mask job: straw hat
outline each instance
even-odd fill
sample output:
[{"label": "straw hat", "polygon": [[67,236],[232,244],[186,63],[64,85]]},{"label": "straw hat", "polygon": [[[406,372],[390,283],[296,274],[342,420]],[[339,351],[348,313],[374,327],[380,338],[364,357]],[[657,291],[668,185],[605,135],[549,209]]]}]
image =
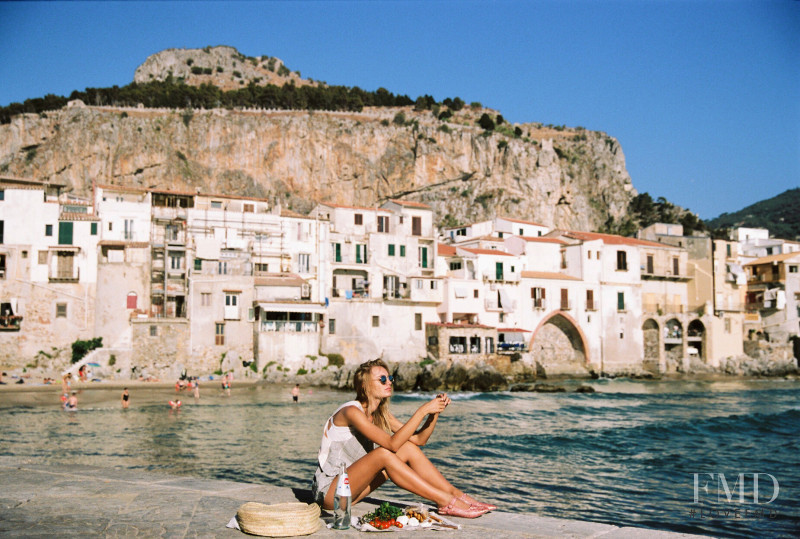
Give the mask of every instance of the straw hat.
[{"label": "straw hat", "polygon": [[236,517],[242,531],[252,535],[279,537],[306,535],[316,532],[321,526],[320,511],[318,504],[308,504],[297,502],[268,505],[254,502],[247,502],[238,509]]}]

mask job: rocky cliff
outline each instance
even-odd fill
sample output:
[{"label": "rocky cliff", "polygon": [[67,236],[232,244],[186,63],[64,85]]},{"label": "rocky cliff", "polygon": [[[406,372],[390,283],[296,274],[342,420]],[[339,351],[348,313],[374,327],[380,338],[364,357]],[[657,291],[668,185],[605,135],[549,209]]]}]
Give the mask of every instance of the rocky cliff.
[{"label": "rocky cliff", "polygon": [[[62,183],[77,194],[88,195],[92,182],[266,198],[298,212],[308,211],[317,201],[369,206],[397,196],[433,205],[439,225],[454,226],[501,214],[557,227],[595,230],[610,216],[620,218],[634,192],[619,141],[603,133],[535,124],[499,124],[493,131],[485,131],[476,124],[483,113],[497,119],[497,111],[467,106],[442,122],[430,110],[375,108],[360,113],[250,110],[180,110],[96,107],[73,101],[62,110],[14,116],[10,124],[0,125],[0,174]],[[152,57],[137,70],[137,78],[147,79],[180,66],[191,68],[186,59]],[[206,53],[212,73],[234,68],[213,55]],[[252,68],[269,70],[269,58],[257,62],[243,61]]]}]

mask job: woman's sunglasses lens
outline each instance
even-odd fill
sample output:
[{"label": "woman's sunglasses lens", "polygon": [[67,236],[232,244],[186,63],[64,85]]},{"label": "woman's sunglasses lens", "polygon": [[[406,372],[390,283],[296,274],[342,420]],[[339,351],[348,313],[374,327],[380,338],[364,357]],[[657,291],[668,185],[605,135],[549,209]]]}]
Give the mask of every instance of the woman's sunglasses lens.
[{"label": "woman's sunglasses lens", "polygon": [[[386,384],[387,380],[387,376],[383,375],[379,378],[379,380],[382,384]],[[388,375],[388,380],[389,382],[393,382],[394,381],[394,377],[390,375],[389,377]]]}]

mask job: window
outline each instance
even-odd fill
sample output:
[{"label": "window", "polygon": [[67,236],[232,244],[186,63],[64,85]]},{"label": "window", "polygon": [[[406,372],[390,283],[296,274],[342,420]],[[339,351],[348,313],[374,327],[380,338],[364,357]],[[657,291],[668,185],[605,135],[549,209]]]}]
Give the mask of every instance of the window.
[{"label": "window", "polygon": [[[113,229],[113,222],[109,222],[108,225],[108,231],[112,231]],[[46,234],[48,235],[52,235],[52,228],[50,234]]]},{"label": "window", "polygon": [[195,271],[202,271],[202,259],[198,258],[195,258],[194,261],[194,266],[193,266]]},{"label": "window", "polygon": [[481,353],[481,338],[478,336],[471,336],[469,339],[469,352],[472,353],[477,354]]},{"label": "window", "polygon": [[422,314],[420,313],[415,313],[415,330],[418,331],[422,330]]},{"label": "window", "polygon": [[531,289],[531,297],[533,301],[533,305],[534,309],[545,309],[546,291],[544,288],[539,287],[535,287]]},{"label": "window", "polygon": [[225,345],[225,323],[215,323],[215,345]]},{"label": "window", "polygon": [[243,212],[248,213],[254,213],[254,204],[245,203],[243,206]]},{"label": "window", "polygon": [[210,203],[210,207],[213,209],[221,209],[222,207],[222,201],[212,200]]},{"label": "window", "polygon": [[422,228],[421,217],[412,217],[412,235],[415,236],[421,236],[422,234]]},{"label": "window", "polygon": [[67,304],[65,303],[57,303],[56,306],[56,318],[66,318],[67,316]]},{"label": "window", "polygon": [[730,258],[732,254],[731,246],[730,244],[726,244],[726,256]]},{"label": "window", "polygon": [[[28,251],[26,250],[22,250],[21,253],[21,258],[23,259],[27,259],[28,255]],[[0,240],[2,235],[0,233]],[[1,244],[3,242],[1,241],[0,241]]]},{"label": "window", "polygon": [[255,308],[252,307],[248,309],[248,315],[247,320],[248,322],[252,322],[255,321]]},{"label": "window", "polygon": [[406,246],[404,245],[400,245],[400,257],[405,257],[406,255]]},{"label": "window", "polygon": [[625,299],[624,292],[618,292],[617,297],[617,310],[620,311],[625,311]]},{"label": "window", "polygon": [[790,265],[788,269],[789,273],[798,273],[798,266],[796,265]]},{"label": "window", "polygon": [[593,290],[587,290],[586,293],[586,309],[587,311],[591,311],[596,310],[595,307],[593,295]]},{"label": "window", "polygon": [[563,287],[560,291],[560,306],[561,310],[569,310],[570,308],[568,292],[568,289],[563,289]]},{"label": "window", "polygon": [[152,325],[149,328],[149,335],[152,337],[157,337],[158,335],[158,326]]},{"label": "window", "polygon": [[48,251],[47,251],[41,250],[43,251],[38,251],[38,264],[43,265],[47,264],[48,258]]},{"label": "window", "polygon": [[335,262],[342,262],[341,251],[341,244],[339,243],[332,243],[331,245],[333,258]]},{"label": "window", "polygon": [[427,247],[418,247],[419,261],[419,266],[423,268],[428,268],[428,251]]},{"label": "window", "polygon": [[591,260],[591,251],[589,250],[587,250],[587,259]]},{"label": "window", "polygon": [[378,216],[378,233],[389,233],[389,216]]},{"label": "window", "polygon": [[380,327],[380,317],[378,316],[372,316],[372,327]]},{"label": "window", "polygon": [[95,236],[97,235],[98,229],[98,223],[96,222],[92,222],[90,225],[90,235]]},{"label": "window", "polygon": [[[167,241],[178,241],[179,231],[179,227],[175,225],[166,225],[165,230],[165,236]],[[128,232],[133,233],[133,220],[126,220],[125,229],[126,239],[133,239],[131,238],[127,238]],[[129,226],[128,221],[131,221]]]},{"label": "window", "polygon": [[365,264],[368,262],[367,253],[367,245],[363,244],[356,244],[356,263],[361,264]]},{"label": "window", "polygon": [[452,336],[449,339],[449,353],[466,353],[466,347],[467,343],[466,341],[466,337]]},{"label": "window", "polygon": [[0,201],[3,201],[4,199],[4,190],[0,190]]},{"label": "window", "polygon": [[[133,240],[133,225],[134,223],[132,219],[124,219],[124,240]],[[169,237],[168,237],[168,239],[174,239]]]},{"label": "window", "polygon": [[203,292],[201,294],[201,306],[210,306],[211,304],[211,293]]},{"label": "window", "polygon": [[486,337],[485,340],[485,347],[486,353],[492,354],[495,352],[494,341],[493,337]]},{"label": "window", "polygon": [[724,329],[725,333],[731,333],[731,319],[727,318],[724,321]]},{"label": "window", "polygon": [[257,274],[268,273],[268,264],[266,263],[255,263],[255,270]]},{"label": "window", "polygon": [[1,245],[4,241],[4,221],[0,220],[0,243]]},{"label": "window", "polygon": [[453,261],[449,263],[449,269],[453,271],[462,269],[462,262],[460,261]]},{"label": "window", "polygon": [[438,287],[437,281],[433,280],[430,281],[430,286],[431,290],[436,290]]},{"label": "window", "polygon": [[560,253],[561,257],[560,266],[561,269],[567,269],[567,261],[566,250],[561,249]]},{"label": "window", "polygon": [[336,332],[336,320],[334,319],[330,319],[328,320],[329,334],[334,335]]},{"label": "window", "polygon": [[646,273],[651,274],[655,273],[654,272],[654,255],[650,254],[649,253],[646,257]]},{"label": "window", "polygon": [[395,256],[395,245],[393,244],[389,244],[388,247],[388,256]]},{"label": "window", "polygon": [[45,236],[52,237],[53,235],[53,226],[52,224],[48,224],[46,225],[45,226]]},{"label": "window", "polygon": [[616,269],[619,271],[627,271],[627,255],[626,251],[621,250],[616,252],[616,258],[617,256]]},{"label": "window", "polygon": [[218,274],[222,275],[226,275],[227,273],[227,262],[223,261],[219,261],[218,264]]},{"label": "window", "polygon": [[474,289],[473,292],[473,297],[475,298],[479,298],[479,291],[478,289]]},{"label": "window", "polygon": [[423,281],[418,279],[418,280],[415,281],[415,288],[420,290],[423,289],[424,284]]},{"label": "window", "polygon": [[130,292],[127,295],[126,309],[136,309],[137,307],[137,301],[138,297],[136,292]]},{"label": "window", "polygon": [[238,303],[239,298],[239,294],[234,292],[225,292],[224,317],[226,320],[231,319],[238,320],[240,317]]},{"label": "window", "polygon": [[310,254],[304,254],[300,253],[302,254],[298,254],[298,271],[301,273],[310,273]]},{"label": "window", "polygon": [[169,259],[170,257],[170,269],[174,270],[178,270],[182,269],[183,265],[183,256],[180,254],[170,254]]},{"label": "window", "polygon": [[358,214],[354,214],[354,224],[357,225],[363,225],[363,215],[359,213]]},{"label": "window", "polygon": [[58,245],[72,245],[73,241],[73,222],[59,222]]},{"label": "window", "polygon": [[672,262],[672,266],[673,274],[674,276],[678,276],[680,275],[679,266],[679,258],[677,257],[673,257]]},{"label": "window", "polygon": [[495,275],[496,280],[501,281],[503,280],[504,276],[503,263],[501,262],[497,262],[495,263],[496,269],[496,277]]},{"label": "window", "polygon": [[6,277],[6,255],[4,254],[0,254],[0,279],[5,279]]},{"label": "window", "polygon": [[521,228],[520,227],[518,235],[520,236],[524,236],[524,230]]}]

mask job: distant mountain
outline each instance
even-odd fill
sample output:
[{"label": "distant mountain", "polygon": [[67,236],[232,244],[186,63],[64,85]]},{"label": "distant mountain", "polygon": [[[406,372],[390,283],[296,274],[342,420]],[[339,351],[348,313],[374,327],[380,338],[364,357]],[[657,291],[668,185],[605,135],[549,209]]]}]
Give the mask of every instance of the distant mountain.
[{"label": "distant mountain", "polygon": [[795,188],[784,192],[772,198],[758,202],[734,213],[725,213],[706,222],[708,228],[714,230],[724,228],[749,227],[754,228],[764,228],[768,229],[772,237],[790,240],[797,240],[800,236],[800,188]]}]

